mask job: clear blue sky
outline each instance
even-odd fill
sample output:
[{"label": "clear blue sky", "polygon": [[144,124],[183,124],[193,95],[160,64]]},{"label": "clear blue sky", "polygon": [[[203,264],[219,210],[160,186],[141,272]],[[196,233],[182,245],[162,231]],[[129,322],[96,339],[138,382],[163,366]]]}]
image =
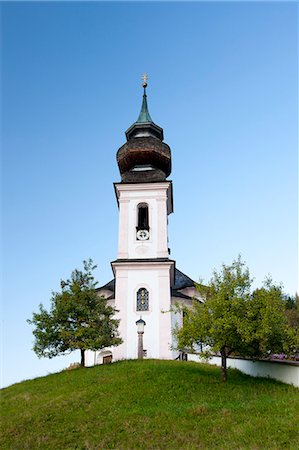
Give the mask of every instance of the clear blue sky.
[{"label": "clear blue sky", "polygon": [[58,290],[60,278],[65,278],[89,256],[99,265],[96,275],[101,286],[112,278],[110,261],[116,258],[117,244],[118,212],[112,182],[120,180],[115,157],[117,149],[125,142],[124,132],[137,118],[141,104],[140,76],[146,71],[149,75],[148,101],[150,113],[154,121],[164,129],[165,141],[172,147],[172,155],[175,211],[169,220],[171,256],[177,261],[177,267],[197,281],[200,277],[207,281],[222,262],[229,263],[241,252],[258,286],[267,274],[284,284],[286,292],[294,294],[298,286],[297,273],[297,101],[297,4],[288,2],[174,3],[2,3],[3,47],[2,62],[3,149],[3,279],[3,349],[4,385],[60,369],[79,359],[78,355],[50,360],[39,360],[32,351],[32,329],[26,322],[41,302],[48,308],[51,290]]}]

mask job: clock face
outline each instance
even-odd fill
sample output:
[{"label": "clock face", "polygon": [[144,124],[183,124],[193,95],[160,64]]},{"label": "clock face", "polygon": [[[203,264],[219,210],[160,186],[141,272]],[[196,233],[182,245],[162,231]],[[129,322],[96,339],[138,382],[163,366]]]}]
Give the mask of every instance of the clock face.
[{"label": "clock face", "polygon": [[142,240],[142,241],[150,239],[149,238],[149,231],[147,230],[138,230],[136,235],[138,240]]}]

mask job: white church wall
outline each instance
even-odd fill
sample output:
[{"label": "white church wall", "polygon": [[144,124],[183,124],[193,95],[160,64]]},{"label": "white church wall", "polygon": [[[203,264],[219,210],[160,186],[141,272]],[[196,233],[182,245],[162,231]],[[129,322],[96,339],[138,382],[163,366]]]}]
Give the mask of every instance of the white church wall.
[{"label": "white church wall", "polygon": [[[182,326],[182,316],[180,313],[176,312],[176,313],[172,311],[171,314],[171,326],[172,332],[177,326],[180,327]],[[172,356],[174,360],[178,357],[179,353],[177,349],[177,341],[174,335],[172,333]],[[172,296],[171,301],[173,307],[176,303],[180,303],[180,299],[173,297]]]},{"label": "white church wall", "polygon": [[127,269],[123,267],[115,268],[117,279],[115,290],[115,307],[118,311],[116,314],[116,318],[120,320],[118,328],[119,334],[122,339],[123,339],[123,343],[116,347],[113,352],[114,356],[114,359],[118,360],[126,358],[127,352],[126,330],[127,318],[127,309],[126,305],[128,288],[128,280]]},{"label": "white church wall", "polygon": [[[119,332],[124,342],[113,351],[114,355],[114,359],[128,359],[137,358],[138,340],[136,321],[141,317],[146,323],[143,339],[144,343],[144,349],[147,350],[147,357],[152,358],[172,359],[172,352],[170,349],[172,341],[171,328],[171,314],[161,312],[170,310],[170,268],[173,266],[171,262],[157,264],[156,262],[147,262],[133,263],[129,262],[127,263],[113,263],[117,281],[116,285],[115,306],[119,312],[116,317],[120,319]],[[149,291],[149,311],[137,311],[136,307],[137,291],[143,287]]]},{"label": "white church wall", "polygon": [[[102,289],[96,293],[99,294],[97,295],[107,298],[109,297],[113,294],[112,291],[111,291],[107,289]],[[109,304],[110,300],[109,299],[107,303]]]},{"label": "white church wall", "polygon": [[[128,301],[127,322],[126,339],[128,344],[127,347],[127,358],[137,358],[138,340],[136,321],[141,317],[146,323],[143,338],[144,349],[147,350],[147,357],[152,358],[159,354],[159,321],[157,312],[159,307],[158,274],[156,270],[142,270],[142,276],[139,270],[131,270],[128,273]],[[136,311],[136,299],[138,288],[145,287],[149,292],[149,311]],[[139,283],[141,279],[143,283]]]},{"label": "white church wall", "polygon": [[96,352],[90,350],[86,350],[85,353],[85,367],[91,367],[95,365],[96,365]]},{"label": "white church wall", "polygon": [[167,223],[167,197],[166,193],[167,189],[166,189],[156,197],[156,208],[155,208],[157,216],[156,222],[157,224],[157,242],[156,251],[157,257],[168,257],[168,235],[167,230],[168,232]]},{"label": "white church wall", "polygon": [[[131,185],[117,185],[116,189],[117,191],[119,206],[119,235],[118,258],[123,259],[168,257],[167,221],[168,207],[168,201],[171,194],[170,187],[170,182],[161,182],[163,183]],[[150,236],[148,240],[144,241],[136,240],[137,212],[139,203],[147,203],[149,210],[149,218]]]},{"label": "white church wall", "polygon": [[204,299],[199,293],[195,287],[188,287],[181,289],[180,292],[187,296],[191,298],[195,298],[198,299],[203,302],[204,300]]},{"label": "white church wall", "polygon": [[[140,196],[130,202],[129,219],[129,241],[128,252],[129,258],[152,258],[156,257],[157,249],[157,227],[152,225],[157,223],[157,212],[155,206],[156,200],[148,198],[149,197],[144,198]],[[143,198],[143,202],[147,204],[149,209],[149,222],[150,232],[149,239],[145,241],[140,241],[136,239],[137,213],[138,206],[142,200]]]},{"label": "white church wall", "polygon": [[170,263],[167,267],[159,270],[158,274],[159,284],[159,306],[158,310],[159,318],[160,340],[160,344],[159,359],[172,359],[172,352],[171,348],[172,342],[171,315],[165,311],[170,311],[171,304],[170,291]]},{"label": "white church wall", "polygon": [[129,231],[128,227],[129,219],[129,199],[124,198],[122,196],[118,199],[119,209],[119,224],[118,231],[119,229],[118,236],[118,258],[123,259],[127,259],[129,254],[128,251],[128,235]]}]

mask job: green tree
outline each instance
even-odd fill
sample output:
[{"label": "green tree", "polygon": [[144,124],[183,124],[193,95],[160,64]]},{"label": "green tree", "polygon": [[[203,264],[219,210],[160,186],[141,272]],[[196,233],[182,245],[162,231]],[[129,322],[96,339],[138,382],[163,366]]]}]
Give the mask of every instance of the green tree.
[{"label": "green tree", "polygon": [[286,311],[286,315],[288,319],[288,323],[293,327],[295,328],[299,328],[299,298],[298,294],[293,295],[295,296],[290,296],[286,297],[285,301]]},{"label": "green tree", "polygon": [[283,352],[289,354],[291,341],[290,327],[288,325],[285,313],[285,307],[284,294],[281,286],[273,283],[271,278],[267,278],[264,283],[263,287],[255,289],[251,295],[246,305],[246,314],[242,323],[241,331],[242,333],[242,338],[246,345],[243,351],[243,356],[250,356],[258,358],[262,357],[266,357],[270,354]]},{"label": "green tree", "polygon": [[285,312],[290,329],[290,357],[298,359],[299,353],[299,297],[297,293],[293,296],[288,296],[285,300],[286,308]]},{"label": "green tree", "polygon": [[198,286],[199,290],[205,299],[204,304],[194,300],[192,309],[177,306],[176,310],[184,313],[183,327],[175,327],[174,333],[178,343],[178,348],[195,351],[199,344],[205,346],[205,354],[209,356],[215,353],[221,353],[221,369],[223,382],[227,380],[227,357],[233,354],[258,357],[266,355],[270,351],[281,351],[287,343],[287,329],[282,298],[282,289],[267,281],[266,286],[251,293],[252,280],[248,269],[240,257],[230,265],[223,265],[219,272],[215,271],[207,287]]},{"label": "green tree", "polygon": [[96,293],[96,284],[92,272],[96,267],[91,260],[83,261],[84,271],[74,270],[67,281],[61,280],[61,292],[52,294],[50,311],[47,311],[40,303],[38,312],[33,314],[33,318],[26,321],[35,327],[33,333],[35,340],[33,349],[37,356],[50,358],[79,349],[81,353],[81,366],[85,365],[85,350],[97,350],[107,347],[119,345],[122,341],[118,334],[118,327],[119,321],[113,317],[117,311],[107,304],[107,300]]}]

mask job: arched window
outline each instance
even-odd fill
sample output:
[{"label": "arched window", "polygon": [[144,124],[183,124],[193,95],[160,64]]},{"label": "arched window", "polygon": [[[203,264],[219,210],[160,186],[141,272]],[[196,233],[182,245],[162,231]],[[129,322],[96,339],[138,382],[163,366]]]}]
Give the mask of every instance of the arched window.
[{"label": "arched window", "polygon": [[140,230],[149,230],[149,221],[148,206],[146,203],[142,203],[138,205],[137,212],[137,231]]},{"label": "arched window", "polygon": [[137,297],[136,310],[139,311],[148,311],[149,309],[149,292],[144,288],[140,288],[137,293]]}]

